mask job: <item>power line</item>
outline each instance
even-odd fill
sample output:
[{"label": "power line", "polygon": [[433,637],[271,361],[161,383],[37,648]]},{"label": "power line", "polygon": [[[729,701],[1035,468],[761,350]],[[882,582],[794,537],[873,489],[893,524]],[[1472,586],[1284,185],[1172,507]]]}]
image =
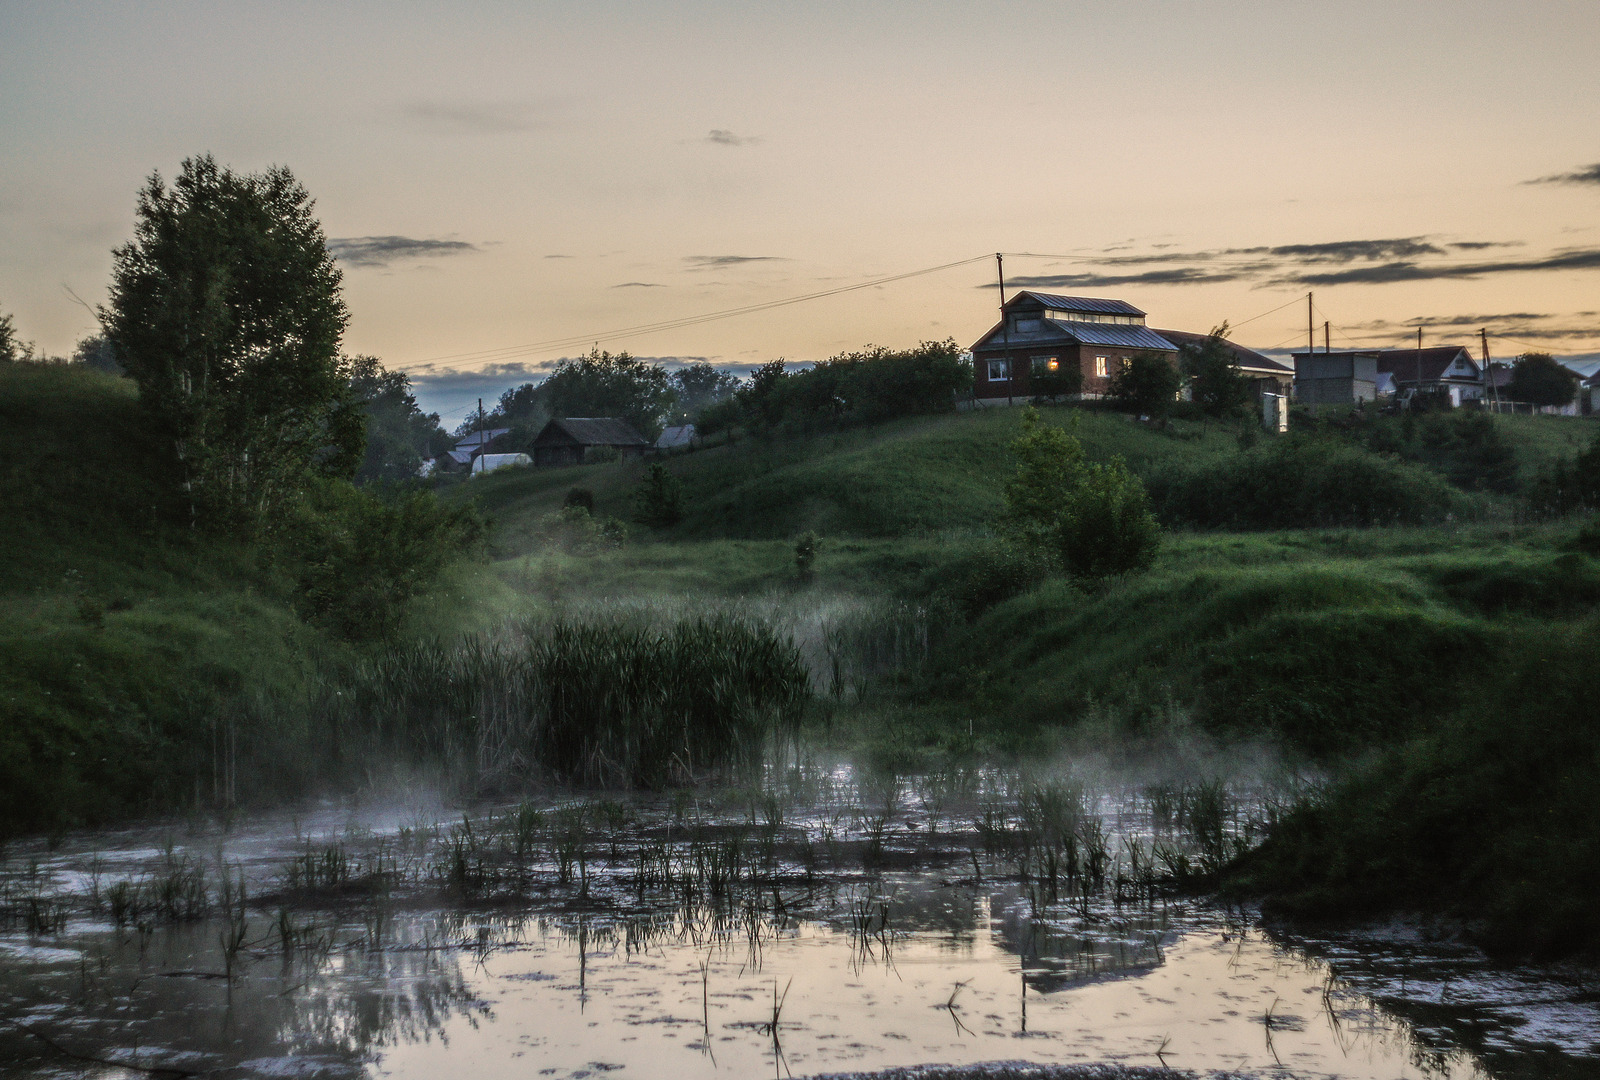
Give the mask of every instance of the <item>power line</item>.
[{"label": "power line", "polygon": [[599,333],[589,333],[474,352],[452,354],[416,361],[416,365],[453,366],[504,360],[534,352],[555,350],[686,327],[783,307],[892,283],[988,260],[992,255],[985,254],[965,259],[816,292],[712,312],[620,328]]}]

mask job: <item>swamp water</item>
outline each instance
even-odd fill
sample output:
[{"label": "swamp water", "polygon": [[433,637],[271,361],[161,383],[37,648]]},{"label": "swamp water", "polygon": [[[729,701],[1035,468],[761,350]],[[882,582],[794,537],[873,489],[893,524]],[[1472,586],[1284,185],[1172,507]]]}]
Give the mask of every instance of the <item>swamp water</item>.
[{"label": "swamp water", "polygon": [[459,812],[322,810],[313,815],[105,832],[8,850],[0,902],[0,1076],[748,1077],[850,1074],[921,1063],[1097,1063],[1233,1075],[1355,1078],[1600,1076],[1600,994],[1582,973],[1495,967],[1468,946],[1427,942],[1408,932],[1274,940],[1251,914],[1178,897],[1167,885],[1246,841],[1271,800],[1259,792],[1085,787],[992,774],[866,781],[830,768],[774,789],[622,802],[557,800]]}]

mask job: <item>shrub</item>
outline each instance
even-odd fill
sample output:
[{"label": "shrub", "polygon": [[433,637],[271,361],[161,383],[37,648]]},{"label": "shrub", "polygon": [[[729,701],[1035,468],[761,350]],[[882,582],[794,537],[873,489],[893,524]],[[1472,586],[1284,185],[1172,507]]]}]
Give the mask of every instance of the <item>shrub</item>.
[{"label": "shrub", "polygon": [[575,487],[570,489],[564,497],[562,505],[563,509],[580,507],[592,515],[594,511],[595,504],[593,490]]},{"label": "shrub", "polygon": [[684,511],[681,482],[660,463],[653,463],[648,466],[635,498],[636,506],[634,520],[647,526],[656,527],[669,527],[676,524],[682,519]]},{"label": "shrub", "polygon": [[1208,529],[1276,529],[1432,523],[1447,519],[1459,502],[1449,486],[1428,471],[1332,438],[1292,436],[1268,441],[1253,448],[1194,467],[1170,467],[1153,473],[1146,480],[1159,518],[1169,526]]},{"label": "shrub", "polygon": [[1002,520],[1022,542],[1054,552],[1068,571],[1076,577],[1099,578],[1142,569],[1150,564],[1157,548],[1159,532],[1143,485],[1118,458],[1107,464],[1085,463],[1079,441],[1062,429],[1044,424],[1037,411],[1029,406],[1022,415],[1022,434],[1010,445],[1018,467],[1005,489],[1007,507]]},{"label": "shrub", "polygon": [[1108,396],[1115,408],[1157,419],[1166,417],[1172,409],[1182,385],[1182,375],[1162,354],[1143,352],[1131,357],[1112,378],[1108,391]]},{"label": "shrub", "polygon": [[383,637],[394,631],[412,599],[429,586],[446,563],[483,539],[487,525],[469,504],[445,509],[430,490],[382,491],[355,488],[344,482],[326,482],[312,487],[285,529],[286,547],[292,557],[300,606],[307,617],[323,622],[342,635],[354,639]]},{"label": "shrub", "polygon": [[1153,560],[1159,546],[1159,529],[1143,484],[1118,458],[1109,463],[1091,463],[1081,466],[1056,529],[1055,538],[1064,567],[1075,577],[1094,579],[1145,570]]}]

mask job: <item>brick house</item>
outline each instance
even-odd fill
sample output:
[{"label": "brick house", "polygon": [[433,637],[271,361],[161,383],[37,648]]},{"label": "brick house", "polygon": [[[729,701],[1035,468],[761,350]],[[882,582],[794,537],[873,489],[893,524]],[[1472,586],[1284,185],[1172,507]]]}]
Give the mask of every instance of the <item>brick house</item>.
[{"label": "brick house", "polygon": [[1102,397],[1122,364],[1137,354],[1154,352],[1176,365],[1178,347],[1145,326],[1145,312],[1121,300],[1069,296],[1023,291],[1011,298],[1002,308],[1002,320],[970,348],[974,359],[974,395],[980,405],[1048,393],[1048,376],[1075,367],[1082,375],[1080,394],[1092,398]]}]

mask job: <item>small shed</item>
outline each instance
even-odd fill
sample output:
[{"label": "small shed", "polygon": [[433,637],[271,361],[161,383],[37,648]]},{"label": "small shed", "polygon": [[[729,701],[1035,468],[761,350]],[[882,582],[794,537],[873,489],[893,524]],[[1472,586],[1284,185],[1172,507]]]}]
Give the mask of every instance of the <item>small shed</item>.
[{"label": "small shed", "polygon": [[532,464],[530,457],[525,453],[505,453],[503,454],[479,454],[473,459],[471,471],[472,475],[476,475],[494,471],[501,468],[515,466],[527,466]]},{"label": "small shed", "polygon": [[535,438],[533,444],[533,461],[539,467],[582,465],[594,449],[613,449],[625,459],[641,457],[653,445],[625,421],[615,418],[558,418],[550,420]]},{"label": "small shed", "polygon": [[1376,401],[1379,351],[1336,351],[1338,352],[1292,353],[1295,364],[1294,395],[1302,405],[1345,405]]}]

